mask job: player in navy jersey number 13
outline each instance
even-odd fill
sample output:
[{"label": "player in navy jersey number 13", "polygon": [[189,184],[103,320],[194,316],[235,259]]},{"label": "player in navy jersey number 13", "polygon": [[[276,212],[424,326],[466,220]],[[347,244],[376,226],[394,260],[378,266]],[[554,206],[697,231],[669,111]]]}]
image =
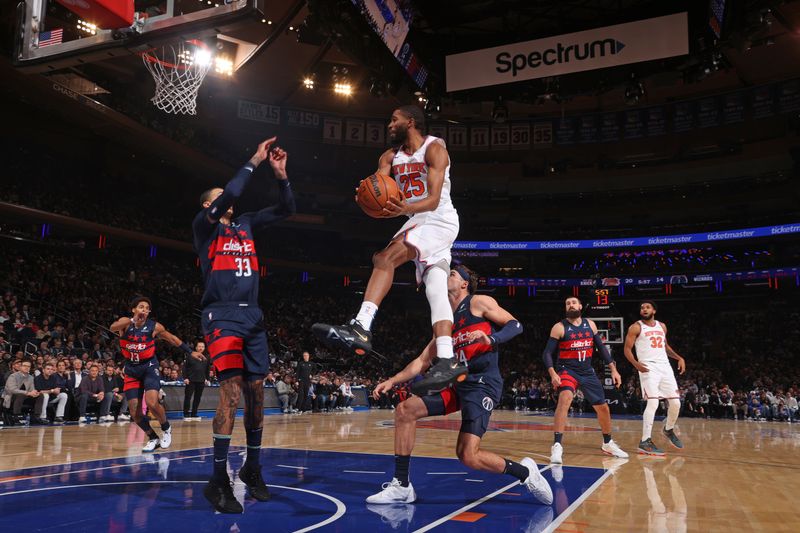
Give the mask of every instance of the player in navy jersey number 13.
[{"label": "player in navy jersey number 13", "polygon": [[[246,461],[238,475],[248,488],[250,496],[260,501],[267,501],[271,497],[262,476],[259,456],[262,438],[264,388],[262,383],[269,370],[268,348],[262,313],[258,305],[259,269],[253,233],[295,213],[295,203],[286,172],[287,153],[274,145],[274,137],[260,144],[256,152],[225,187],[209,189],[201,197],[202,209],[193,221],[194,246],[199,257],[205,284],[203,298],[202,325],[209,354],[220,381],[220,397],[213,424],[214,462],[213,474],[203,493],[217,511],[227,513],[243,513],[243,507],[234,497],[227,469],[227,457],[237,408],[242,394],[245,401],[244,423],[247,443]],[[276,205],[234,216],[233,206],[242,195],[256,168],[267,159],[279,184],[279,201]]]},{"label": "player in navy jersey number 13", "polygon": [[[603,435],[602,452],[620,458],[627,458],[628,454],[622,450],[611,438],[611,419],[610,410],[606,402],[603,387],[592,366],[592,356],[595,348],[600,352],[606,364],[610,367],[613,382],[618,388],[621,384],[621,378],[611,355],[598,333],[596,324],[591,320],[582,318],[582,303],[577,297],[570,297],[565,300],[566,318],[553,326],[543,356],[544,363],[550,375],[552,384],[558,395],[557,406],[554,418],[554,443],[551,449],[551,463],[558,465],[562,463],[563,448],[561,442],[568,412],[576,391],[580,387],[586,399],[595,409]],[[553,356],[558,349],[558,359],[554,367]]]},{"label": "player in navy jersey number 13", "polygon": [[[148,435],[148,441],[143,448],[142,452],[153,452],[157,447],[168,448],[171,442],[171,426],[167,420],[165,410],[159,403],[158,395],[160,387],[159,365],[155,350],[155,339],[162,339],[182,349],[187,356],[202,358],[202,354],[192,350],[190,346],[166,330],[162,324],[148,318],[151,311],[151,302],[148,298],[140,296],[131,301],[132,317],[121,317],[111,325],[109,329],[120,336],[120,349],[125,359],[124,374],[124,392],[128,400],[129,409],[135,423]],[[160,425],[162,433],[160,438],[151,427],[148,417],[143,416],[140,404],[143,397],[150,412],[154,414]]]}]

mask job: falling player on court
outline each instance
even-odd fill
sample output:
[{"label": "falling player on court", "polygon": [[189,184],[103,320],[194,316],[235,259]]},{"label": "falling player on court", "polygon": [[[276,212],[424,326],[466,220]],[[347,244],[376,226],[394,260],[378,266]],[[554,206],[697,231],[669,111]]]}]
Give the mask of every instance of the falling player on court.
[{"label": "falling player on court", "polygon": [[[503,382],[498,363],[499,345],[509,341],[523,331],[522,325],[490,296],[473,294],[477,287],[477,275],[463,265],[457,265],[450,271],[448,282],[449,305],[454,312],[455,324],[453,328],[454,349],[469,369],[467,378],[440,391],[432,391],[422,396],[413,396],[400,403],[395,411],[395,475],[391,482],[385,484],[383,490],[367,498],[368,504],[398,504],[415,502],[416,495],[409,478],[409,462],[415,441],[416,421],[429,416],[443,416],[460,410],[462,420],[456,447],[457,456],[466,467],[516,477],[542,504],[551,505],[553,497],[551,489],[532,459],[526,457],[519,463],[501,457],[480,447],[494,407],[500,403]],[[435,356],[435,343],[432,339],[421,354],[396,375],[377,385],[373,394],[375,398],[397,385],[413,379],[428,368]]]},{"label": "falling player on court", "polygon": [[[195,351],[180,339],[166,330],[163,325],[149,318],[152,306],[149,298],[141,296],[131,302],[131,317],[121,317],[108,328],[120,337],[120,349],[125,360],[124,373],[124,391],[134,422],[147,434],[148,440],[141,451],[152,452],[158,447],[167,449],[171,443],[171,425],[167,419],[165,409],[159,402],[160,379],[158,362],[155,349],[155,339],[162,339],[179,348],[188,356],[202,359],[203,355]],[[140,405],[143,397],[146,402],[147,408],[159,422],[163,434],[160,438],[152,428],[148,416],[144,416]]]},{"label": "falling player on court", "polygon": [[410,105],[400,107],[393,112],[388,128],[389,136],[395,147],[384,152],[380,157],[377,173],[393,176],[404,197],[399,202],[392,198],[384,210],[384,217],[408,216],[408,220],[393,237],[387,247],[373,256],[373,268],[360,309],[354,319],[347,325],[314,324],[313,331],[320,340],[331,347],[340,348],[362,355],[372,351],[372,324],[381,303],[392,286],[395,270],[404,263],[411,261],[415,263],[417,284],[425,284],[425,293],[430,306],[435,350],[438,362],[417,385],[421,390],[442,388],[466,375],[467,369],[454,359],[452,338],[453,314],[448,301],[447,286],[451,257],[450,249],[458,234],[459,219],[450,197],[450,158],[443,140],[430,135],[424,136],[424,114],[417,106]]},{"label": "falling player on court", "polygon": [[[615,457],[624,458],[629,457],[611,438],[611,419],[610,410],[606,402],[603,388],[592,366],[592,357],[595,348],[600,352],[606,364],[610,369],[613,382],[618,388],[621,384],[621,379],[611,354],[598,333],[596,324],[591,320],[582,318],[582,302],[576,297],[570,297],[565,300],[566,318],[553,326],[543,356],[544,363],[550,375],[552,385],[558,395],[557,406],[554,417],[554,443],[551,449],[551,464],[562,464],[563,447],[562,438],[570,405],[578,388],[582,390],[586,399],[593,407],[597,415],[603,437],[602,452]],[[554,365],[553,356],[558,349],[558,358]]]},{"label": "falling player on court", "polygon": [[[260,144],[256,152],[225,187],[209,189],[201,197],[202,208],[193,221],[194,247],[198,254],[205,283],[203,298],[202,325],[208,351],[220,382],[220,397],[213,424],[214,463],[213,474],[203,493],[217,511],[225,513],[243,513],[243,506],[235,499],[227,470],[227,458],[236,412],[241,396],[245,399],[244,419],[247,447],[246,460],[238,475],[247,487],[251,497],[265,502],[271,497],[262,476],[260,462],[263,420],[264,379],[269,370],[269,354],[262,313],[258,305],[259,269],[253,233],[295,213],[295,203],[286,172],[287,153],[281,149],[272,147],[274,137]],[[233,206],[244,192],[255,170],[264,160],[268,160],[279,185],[279,204],[253,212],[244,213],[234,217]]]},{"label": "falling player on court", "polygon": [[667,400],[668,405],[667,417],[662,431],[664,435],[675,448],[682,449],[683,445],[674,430],[680,411],[680,394],[673,370],[668,358],[676,359],[680,375],[685,372],[685,359],[674,351],[667,341],[667,327],[661,322],[654,319],[658,308],[654,302],[647,300],[640,304],[640,320],[631,325],[626,336],[624,347],[624,355],[639,373],[642,396],[647,402],[643,417],[642,439],[638,447],[639,454],[664,455],[663,451],[656,446],[652,439],[651,434],[655,416],[660,400]]}]

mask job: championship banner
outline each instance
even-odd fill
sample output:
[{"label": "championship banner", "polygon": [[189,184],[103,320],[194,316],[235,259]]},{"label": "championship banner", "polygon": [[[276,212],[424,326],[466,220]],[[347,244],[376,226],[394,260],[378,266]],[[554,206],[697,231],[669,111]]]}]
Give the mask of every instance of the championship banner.
[{"label": "championship banner", "polygon": [[598,69],[688,54],[688,14],[684,12],[671,15],[530,41],[446,56],[446,83],[448,92],[495,85]]}]

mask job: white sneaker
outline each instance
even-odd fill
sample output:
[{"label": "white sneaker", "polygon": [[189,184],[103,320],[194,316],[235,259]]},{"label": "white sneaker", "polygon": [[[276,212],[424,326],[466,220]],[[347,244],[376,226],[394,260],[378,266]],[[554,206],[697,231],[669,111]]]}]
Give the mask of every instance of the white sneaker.
[{"label": "white sneaker", "polygon": [[387,482],[382,485],[382,491],[376,494],[369,496],[366,500],[367,503],[376,504],[386,504],[413,503],[416,499],[416,494],[410,482],[408,487],[403,487],[397,479],[393,478],[391,482]]},{"label": "white sneaker", "polygon": [[78,418],[78,423],[81,424],[86,424],[87,422],[87,418],[84,416],[82,416]]},{"label": "white sneaker", "polygon": [[131,419],[130,415],[126,414],[120,414],[118,417],[118,421],[130,421]]},{"label": "white sneaker", "polygon": [[114,422],[114,416],[112,415],[108,415],[100,417],[99,421],[102,422]]},{"label": "white sneaker", "polygon": [[183,419],[184,422],[189,422],[194,420],[194,418],[189,416],[184,416]]},{"label": "white sneaker", "polygon": [[172,427],[171,426],[168,430],[164,431],[162,435],[158,440],[160,448],[164,449],[169,448],[172,439],[171,435],[171,431]]},{"label": "white sneaker", "polygon": [[619,458],[627,458],[630,456],[625,452],[612,440],[608,441],[610,442],[602,444],[602,451],[607,454]]},{"label": "white sneaker", "polygon": [[154,439],[149,439],[142,449],[142,452],[153,452],[156,448],[158,445],[159,441],[158,437]]},{"label": "white sneaker", "polygon": [[551,452],[550,463],[553,464],[563,464],[562,456],[563,452],[563,446],[559,443],[554,443],[551,448]]},{"label": "white sneaker", "polygon": [[552,490],[545,478],[542,475],[534,461],[527,457],[522,459],[520,463],[529,470],[529,475],[523,483],[531,494],[539,501],[546,505],[551,505],[553,501],[553,495]]}]

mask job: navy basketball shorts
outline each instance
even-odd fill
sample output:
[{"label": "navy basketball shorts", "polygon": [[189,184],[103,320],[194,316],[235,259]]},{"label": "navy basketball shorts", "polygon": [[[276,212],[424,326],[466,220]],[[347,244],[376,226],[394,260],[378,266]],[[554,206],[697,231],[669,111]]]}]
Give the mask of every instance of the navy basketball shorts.
[{"label": "navy basketball shorts", "polygon": [[564,390],[569,390],[575,393],[579,387],[583,392],[585,399],[592,405],[605,404],[605,394],[601,382],[593,370],[586,372],[581,372],[563,367],[558,369],[558,374],[561,379],[561,385],[558,390],[559,393]]},{"label": "navy basketball shorts", "polygon": [[123,372],[124,374],[124,384],[123,389],[126,397],[129,401],[140,397],[144,391],[151,390],[159,391],[160,387],[160,381],[159,364],[156,357],[151,357],[150,359],[137,363],[126,362]]},{"label": "navy basketball shorts", "polygon": [[209,354],[220,381],[236,375],[244,375],[247,380],[262,380],[269,372],[269,351],[263,321],[263,312],[256,306],[247,306],[232,305],[228,306],[210,306],[204,309],[201,322]]},{"label": "navy basketball shorts", "polygon": [[496,394],[484,387],[463,387],[463,383],[457,388],[449,387],[437,394],[425,396],[421,398],[428,411],[428,416],[443,416],[461,410],[462,422],[460,432],[474,435],[481,438],[487,431],[491,414],[498,399]]}]

